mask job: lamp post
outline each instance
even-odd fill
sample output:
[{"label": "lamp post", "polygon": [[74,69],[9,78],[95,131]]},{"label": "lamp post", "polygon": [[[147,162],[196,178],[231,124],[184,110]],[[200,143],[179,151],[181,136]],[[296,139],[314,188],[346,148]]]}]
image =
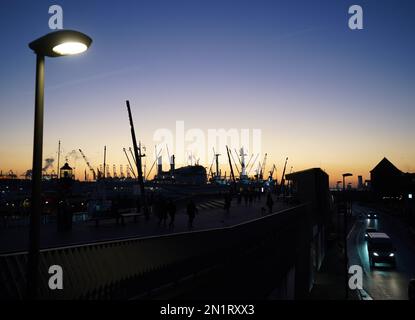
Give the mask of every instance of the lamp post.
[{"label": "lamp post", "polygon": [[77,54],[86,51],[92,42],[92,39],[80,32],[69,30],[60,30],[48,34],[30,43],[29,47],[33,50],[36,55],[35,115],[34,118],[34,138],[33,151],[32,174],[32,194],[29,237],[28,265],[27,276],[27,298],[33,299],[37,296],[39,273],[39,258],[40,236],[41,198],[42,159],[43,143],[44,94],[44,73],[45,57],[57,57]]},{"label": "lamp post", "polygon": [[348,256],[347,235],[347,211],[348,211],[345,193],[345,178],[353,175],[350,173],[345,173],[342,175],[343,179],[343,195],[344,213],[343,211],[344,219],[344,227],[343,225],[344,233],[344,252],[345,258],[344,256],[345,264],[345,295],[346,301],[348,298]]},{"label": "lamp post", "polygon": [[343,179],[343,191],[345,191],[345,178],[348,177],[352,176],[354,174],[350,173],[345,173],[342,175]]}]

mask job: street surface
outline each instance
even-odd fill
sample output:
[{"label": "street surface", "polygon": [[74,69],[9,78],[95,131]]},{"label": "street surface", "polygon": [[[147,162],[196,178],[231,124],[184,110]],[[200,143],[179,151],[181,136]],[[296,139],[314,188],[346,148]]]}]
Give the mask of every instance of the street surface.
[{"label": "street surface", "polygon": [[[388,299],[407,300],[408,281],[415,276],[415,244],[406,227],[397,218],[378,212],[380,218],[371,220],[366,218],[366,214],[370,211],[374,211],[367,207],[353,204],[353,213],[357,218],[356,222],[348,236],[348,243],[349,265],[361,265],[364,271],[363,287],[373,300],[390,300]],[[364,238],[365,229],[369,227],[375,227],[380,232],[384,232],[389,235],[396,249],[396,269],[385,264],[376,264],[375,268],[370,269],[366,242]],[[359,218],[359,214],[363,215]]]}]

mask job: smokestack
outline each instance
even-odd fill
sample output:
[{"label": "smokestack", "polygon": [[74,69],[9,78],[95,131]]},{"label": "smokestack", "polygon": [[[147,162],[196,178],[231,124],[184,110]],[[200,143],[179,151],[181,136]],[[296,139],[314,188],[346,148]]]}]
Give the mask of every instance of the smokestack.
[{"label": "smokestack", "polygon": [[173,154],[170,159],[170,167],[171,175],[174,175],[175,165],[175,157]]},{"label": "smokestack", "polygon": [[162,174],[162,156],[160,156],[157,158],[158,166],[157,172],[158,176],[161,176]]}]

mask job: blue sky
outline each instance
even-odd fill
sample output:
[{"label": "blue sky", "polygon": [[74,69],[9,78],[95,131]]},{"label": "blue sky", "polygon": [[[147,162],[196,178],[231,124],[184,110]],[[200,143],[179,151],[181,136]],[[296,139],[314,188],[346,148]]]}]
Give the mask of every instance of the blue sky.
[{"label": "blue sky", "polygon": [[[0,0],[0,27],[3,43],[0,62],[0,169],[23,171],[31,166],[35,57],[27,46],[30,41],[48,32],[49,5],[60,4],[64,12],[64,28],[80,30],[93,37],[93,45],[87,53],[76,57],[47,59],[46,68],[44,156],[56,155],[57,141],[61,139],[65,152],[81,147],[96,166],[101,162],[103,145],[108,145],[110,162],[117,164],[124,163],[122,147],[131,145],[124,101],[130,98],[139,137],[152,148],[152,134],[158,128],[174,128],[175,120],[184,120],[187,126],[204,129],[213,128],[260,128],[263,133],[262,149],[270,154],[271,161],[281,166],[285,156],[289,156],[296,169],[321,165],[336,181],[340,171],[351,171],[368,177],[368,171],[385,155],[404,171],[415,171],[415,153],[412,147],[415,131],[412,124],[414,119],[415,49],[413,33],[415,29],[415,3],[409,0],[391,1],[256,1],[197,1],[18,1]],[[351,4],[360,4],[364,11],[364,30],[352,31],[347,27],[348,9]]]}]

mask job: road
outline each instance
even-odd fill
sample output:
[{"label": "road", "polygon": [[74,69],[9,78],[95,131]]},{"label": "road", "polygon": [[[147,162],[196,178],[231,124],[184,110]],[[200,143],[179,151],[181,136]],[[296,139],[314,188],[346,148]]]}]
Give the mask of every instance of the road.
[{"label": "road", "polygon": [[[363,288],[373,300],[407,300],[407,295],[408,283],[411,278],[415,278],[415,245],[414,241],[410,236],[406,227],[397,219],[387,214],[379,213],[379,219],[371,220],[365,218],[365,214],[372,210],[370,208],[355,204],[353,206],[353,214],[357,217],[362,213],[364,218],[357,218],[356,222],[348,236],[348,243],[349,265],[360,265],[364,270]],[[397,264],[396,268],[381,264],[377,264],[375,268],[370,269],[366,242],[364,238],[364,234],[367,227],[375,227],[378,231],[387,233],[391,238],[396,249],[396,258]]]}]

